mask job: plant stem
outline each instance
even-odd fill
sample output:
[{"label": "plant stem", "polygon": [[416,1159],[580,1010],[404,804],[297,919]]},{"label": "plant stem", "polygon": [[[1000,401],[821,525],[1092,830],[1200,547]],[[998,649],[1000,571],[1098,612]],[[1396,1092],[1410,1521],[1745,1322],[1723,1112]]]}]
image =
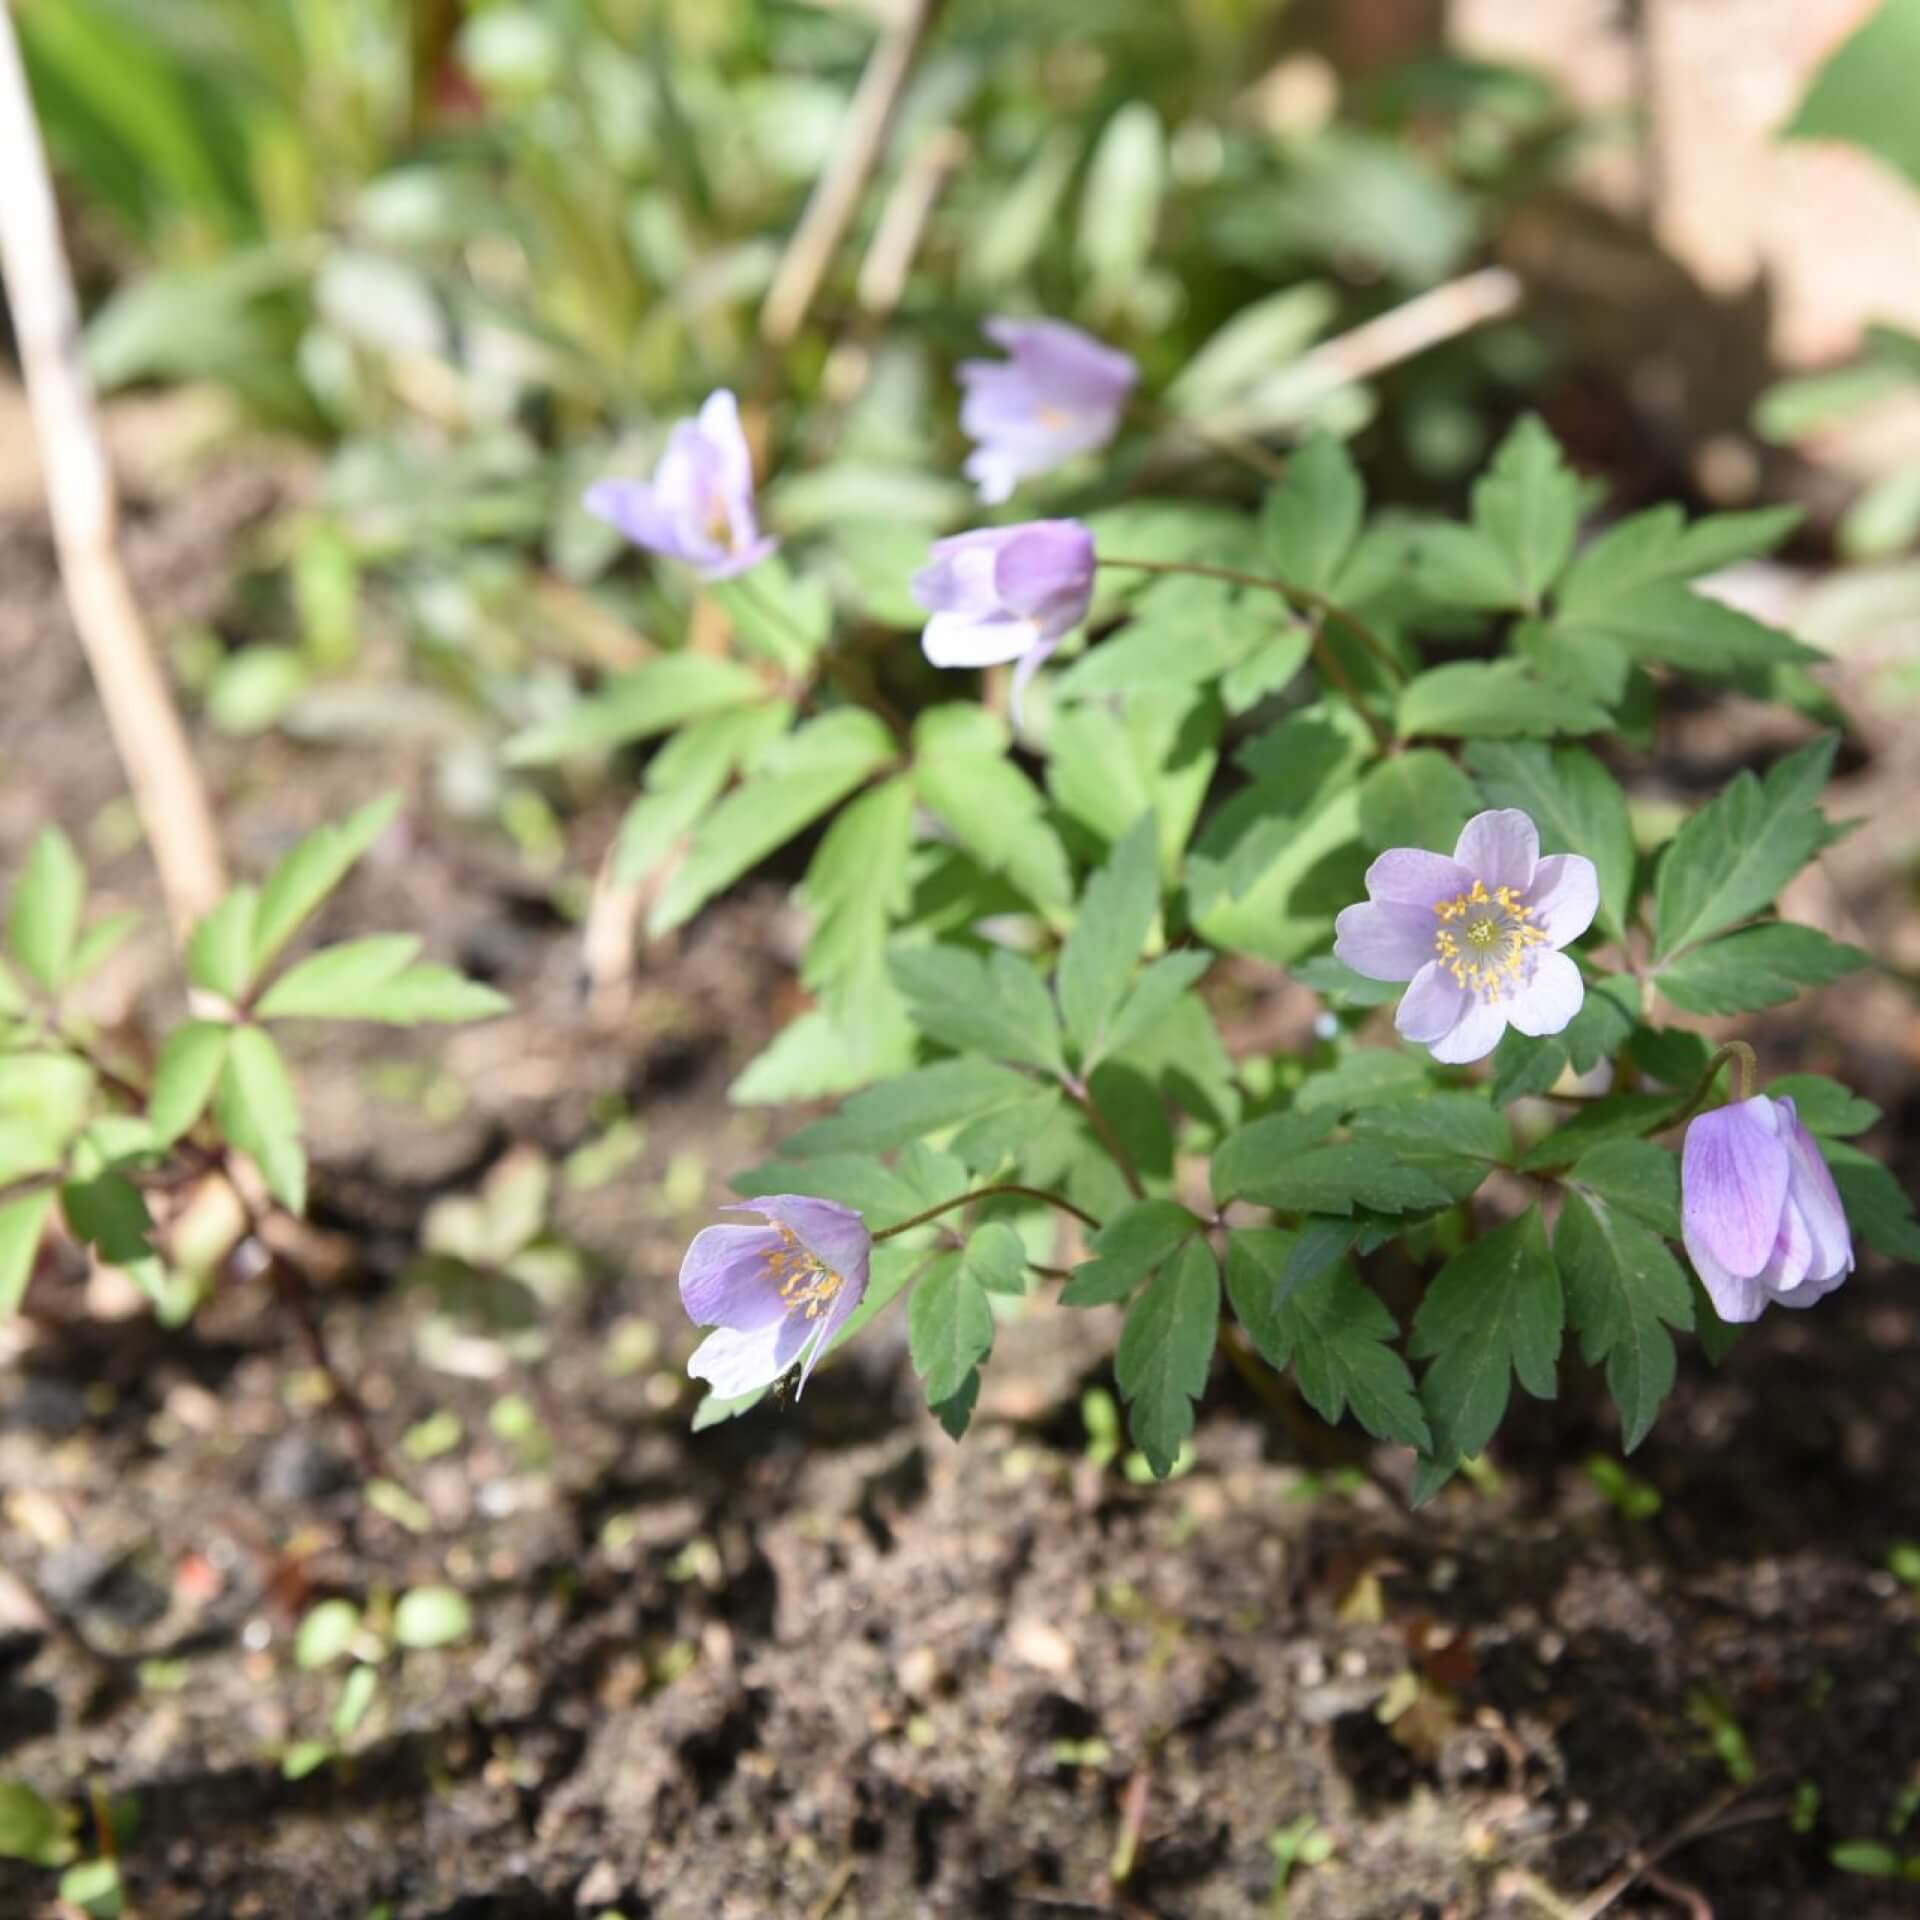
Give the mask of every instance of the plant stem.
[{"label": "plant stem", "polygon": [[1757,1073],[1757,1059],[1752,1047],[1742,1041],[1732,1041],[1723,1046],[1712,1056],[1685,1107],[1672,1118],[1661,1122],[1657,1131],[1680,1125],[1691,1119],[1706,1102],[1721,1067],[1729,1062],[1734,1063],[1734,1092],[1737,1100],[1744,1101],[1751,1097]]},{"label": "plant stem", "polygon": [[1099,1232],[1101,1223],[1074,1203],[1056,1194],[1018,1184],[998,1183],[956,1196],[874,1233],[871,1238],[877,1244],[930,1221],[946,1213],[974,1202],[994,1197],[1019,1197],[1046,1204],[1072,1215],[1091,1231]]},{"label": "plant stem", "polygon": [[1274,593],[1291,604],[1318,617],[1306,621],[1314,658],[1330,682],[1342,693],[1369,728],[1380,752],[1388,753],[1394,745],[1392,734],[1363,702],[1356,685],[1327,642],[1323,623],[1332,619],[1355,637],[1400,680],[1404,672],[1379,639],[1359,621],[1319,594],[1273,578],[1209,564],[1132,559],[1100,555],[1097,565],[1151,573],[1212,578]]},{"label": "plant stem", "polygon": [[1127,1150],[1100,1109],[1087,1084],[1075,1075],[1062,1074],[1062,1083],[1069,1096],[1080,1108],[1099,1142],[1114,1162],[1132,1196],[1137,1200],[1145,1198],[1144,1184]]}]

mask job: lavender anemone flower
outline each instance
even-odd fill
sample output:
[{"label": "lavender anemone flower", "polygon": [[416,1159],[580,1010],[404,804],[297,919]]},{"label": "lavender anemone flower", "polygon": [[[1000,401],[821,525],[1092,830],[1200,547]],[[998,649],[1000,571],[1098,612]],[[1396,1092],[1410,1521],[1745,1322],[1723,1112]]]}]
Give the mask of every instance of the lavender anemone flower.
[{"label": "lavender anemone flower", "polygon": [[1401,847],[1381,853],[1365,874],[1369,900],[1337,915],[1335,956],[1369,979],[1411,982],[1395,1015],[1402,1036],[1429,1046],[1435,1060],[1466,1063],[1491,1053],[1509,1024],[1529,1036],[1563,1031],[1581,1007],[1585,992],[1579,968],[1559,950],[1588,929],[1599,902],[1594,863],[1579,854],[1539,857],[1537,830],[1526,812],[1509,809],[1482,812],[1463,827],[1452,857]]},{"label": "lavender anemone flower", "polygon": [[1093,588],[1095,557],[1093,535],[1076,520],[1052,520],[967,532],[934,543],[928,564],[915,575],[910,587],[915,600],[931,614],[921,641],[929,662],[943,668],[978,667],[1017,659],[1014,687],[1015,706],[1035,670],[1086,614]]},{"label": "lavender anemone flower", "polygon": [[1685,1248],[1722,1321],[1751,1322],[1772,1302],[1791,1308],[1808,1308],[1840,1286],[1855,1265],[1850,1230],[1836,1186],[1815,1141],[1798,1118],[1793,1099],[1758,1095],[1697,1116],[1687,1129],[1682,1158],[1682,1223]]},{"label": "lavender anemone flower", "polygon": [[678,1276],[683,1307],[697,1324],[715,1328],[691,1356],[687,1370],[723,1399],[763,1389],[800,1361],[802,1390],[821,1354],[862,1301],[868,1285],[871,1236],[859,1212],[825,1199],[775,1194],[726,1211],[761,1213],[766,1225],[712,1225],[693,1238]]},{"label": "lavender anemone flower", "polygon": [[1101,448],[1112,438],[1139,373],[1133,358],[1060,321],[995,318],[985,322],[984,332],[1011,356],[1007,361],[967,360],[956,370],[963,389],[961,428],[975,444],[964,468],[985,504],[1004,503],[1023,479],[1051,470],[1076,455]]},{"label": "lavender anemone flower", "polygon": [[612,525],[635,545],[690,565],[707,581],[720,581],[744,572],[771,554],[778,542],[758,532],[751,455],[741,426],[735,395],[723,388],[708,396],[696,419],[676,423],[650,482],[608,478],[589,488],[582,502],[589,512]]}]

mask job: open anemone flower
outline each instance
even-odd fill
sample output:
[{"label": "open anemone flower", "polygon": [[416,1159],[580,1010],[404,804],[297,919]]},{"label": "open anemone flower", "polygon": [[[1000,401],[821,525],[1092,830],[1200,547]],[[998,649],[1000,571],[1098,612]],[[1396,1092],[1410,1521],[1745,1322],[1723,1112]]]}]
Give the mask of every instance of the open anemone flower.
[{"label": "open anemone flower", "polygon": [[930,663],[943,668],[979,667],[1013,660],[1015,709],[1034,671],[1086,616],[1094,583],[1095,550],[1092,532],[1077,520],[1047,520],[968,532],[933,543],[928,564],[911,580],[912,597],[931,614],[921,641]]},{"label": "open anemone flower", "polygon": [[964,467],[985,504],[1004,503],[1023,479],[1049,471],[1077,455],[1101,448],[1112,438],[1139,374],[1133,358],[1060,321],[993,318],[985,322],[984,332],[1011,357],[1007,361],[967,360],[956,370],[964,392],[959,423],[975,446]]},{"label": "open anemone flower", "polygon": [[1438,1061],[1463,1064],[1490,1054],[1509,1025],[1530,1036],[1558,1033],[1583,1005],[1584,987],[1578,966],[1560,950],[1589,927],[1599,902],[1594,863],[1577,853],[1540,858],[1535,823],[1519,809],[1482,812],[1463,827],[1452,857],[1401,847],[1381,853],[1365,874],[1369,901],[1343,910],[1336,919],[1335,957],[1370,979],[1409,982],[1394,1021],[1403,1037],[1427,1045]]},{"label": "open anemone flower", "polygon": [[595,483],[584,496],[585,509],[613,526],[635,545],[692,566],[707,581],[725,580],[751,568],[774,551],[778,541],[760,533],[757,523],[751,454],[742,429],[735,396],[723,388],[708,396],[696,419],[676,423],[650,482],[612,478]]},{"label": "open anemone flower", "polygon": [[1688,1127],[1682,1155],[1682,1223],[1685,1248],[1722,1321],[1751,1322],[1773,1302],[1792,1309],[1809,1307],[1840,1286],[1855,1265],[1851,1235],[1839,1193],[1815,1141],[1798,1118],[1793,1099],[1758,1095],[1697,1116]]},{"label": "open anemone flower", "polygon": [[872,1238],[859,1212],[824,1199],[775,1194],[726,1211],[761,1214],[764,1225],[725,1224],[706,1228],[693,1239],[678,1276],[683,1307],[696,1324],[714,1328],[690,1359],[687,1370],[722,1398],[735,1398],[768,1386],[799,1362],[802,1390],[819,1358],[864,1297],[868,1283]]}]

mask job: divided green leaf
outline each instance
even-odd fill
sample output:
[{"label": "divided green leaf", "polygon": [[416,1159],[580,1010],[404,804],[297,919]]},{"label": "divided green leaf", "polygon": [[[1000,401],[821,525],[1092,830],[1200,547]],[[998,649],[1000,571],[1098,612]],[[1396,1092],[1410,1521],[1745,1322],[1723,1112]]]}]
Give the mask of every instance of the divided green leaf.
[{"label": "divided green leaf", "polygon": [[1220,1308],[1220,1276],[1212,1251],[1202,1240],[1194,1239],[1148,1285],[1131,1306],[1116,1350],[1115,1377],[1129,1404],[1130,1433],[1157,1477],[1167,1476],[1194,1426],[1194,1403],[1204,1391],[1216,1338]]},{"label": "divided green leaf", "polygon": [[1654,979],[1667,999],[1682,1010],[1700,1014],[1721,1014],[1756,1010],[1794,1000],[1803,987],[1817,986],[1871,965],[1871,956],[1857,947],[1838,942],[1816,928],[1775,921],[1685,949],[1659,970]]},{"label": "divided green leaf", "polygon": [[910,1354],[915,1371],[922,1379],[929,1404],[937,1407],[959,1393],[979,1362],[985,1359],[992,1347],[994,1322],[986,1291],[960,1254],[938,1255],[914,1286],[908,1312]]},{"label": "divided green leaf", "polygon": [[1055,982],[1067,1031],[1081,1052],[1083,1075],[1102,1054],[1109,1024],[1120,1004],[1159,911],[1160,895],[1154,819],[1149,813],[1141,817],[1115,847],[1109,862],[1089,879],[1075,922],[1062,950]]},{"label": "divided green leaf", "polygon": [[9,923],[9,944],[16,959],[42,988],[55,993],[65,984],[75,947],[86,896],[86,875],[69,839],[57,826],[48,825],[35,837],[14,893]]}]

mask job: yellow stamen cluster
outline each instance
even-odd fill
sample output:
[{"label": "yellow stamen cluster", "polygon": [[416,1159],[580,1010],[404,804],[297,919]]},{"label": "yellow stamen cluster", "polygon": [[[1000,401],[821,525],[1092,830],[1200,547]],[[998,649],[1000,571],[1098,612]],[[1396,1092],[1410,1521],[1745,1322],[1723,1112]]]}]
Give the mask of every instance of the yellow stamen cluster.
[{"label": "yellow stamen cluster", "polygon": [[1435,954],[1460,984],[1489,1002],[1508,996],[1518,984],[1527,950],[1547,943],[1546,933],[1532,922],[1533,910],[1519,901],[1511,887],[1503,886],[1490,892],[1478,878],[1468,892],[1435,905],[1433,911],[1442,923],[1435,933]]},{"label": "yellow stamen cluster", "polygon": [[818,1318],[843,1285],[842,1277],[824,1266],[812,1252],[800,1244],[790,1228],[778,1227],[779,1244],[762,1256],[770,1277],[774,1280],[788,1313],[802,1306],[808,1319]]}]

